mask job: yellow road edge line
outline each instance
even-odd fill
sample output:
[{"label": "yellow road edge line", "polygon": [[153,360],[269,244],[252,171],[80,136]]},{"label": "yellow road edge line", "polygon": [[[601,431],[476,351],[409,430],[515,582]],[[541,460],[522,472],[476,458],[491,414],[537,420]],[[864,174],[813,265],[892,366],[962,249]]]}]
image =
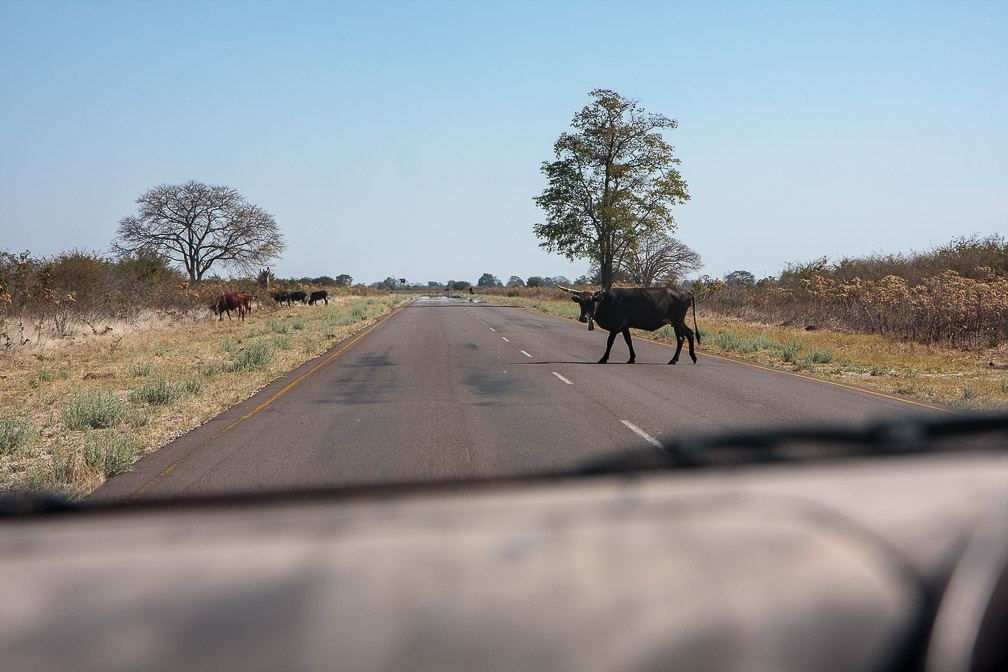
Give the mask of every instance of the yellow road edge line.
[{"label": "yellow road edge line", "polygon": [[257,407],[195,447],[157,475],[131,496],[124,501],[133,502],[151,487],[173,471],[178,466],[211,442],[215,440],[243,421],[251,417],[268,406],[300,382],[342,353],[366,335],[389,319],[413,301],[408,301],[381,320],[362,332],[342,348],[293,381]]},{"label": "yellow road edge line", "polygon": [[[800,378],[811,381],[835,386],[913,405],[950,414],[962,415],[957,411],[902,398],[879,392],[838,382],[764,366],[736,359],[701,352],[697,352],[698,355],[735,363],[779,374]],[[640,340],[668,347],[677,347],[670,344],[638,336]]]}]

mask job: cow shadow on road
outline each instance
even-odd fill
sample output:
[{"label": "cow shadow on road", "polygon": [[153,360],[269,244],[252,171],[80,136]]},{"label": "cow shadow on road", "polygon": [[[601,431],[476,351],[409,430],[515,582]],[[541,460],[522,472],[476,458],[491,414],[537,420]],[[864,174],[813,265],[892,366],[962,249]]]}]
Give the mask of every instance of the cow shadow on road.
[{"label": "cow shadow on road", "polygon": [[[611,361],[605,364],[599,364],[596,360],[588,361],[581,360],[575,361],[556,360],[554,361],[541,361],[521,362],[518,364],[525,365],[575,365],[598,366],[611,366],[628,365],[623,361]],[[670,366],[665,362],[642,362],[638,361],[631,365],[637,367],[652,366]]]}]

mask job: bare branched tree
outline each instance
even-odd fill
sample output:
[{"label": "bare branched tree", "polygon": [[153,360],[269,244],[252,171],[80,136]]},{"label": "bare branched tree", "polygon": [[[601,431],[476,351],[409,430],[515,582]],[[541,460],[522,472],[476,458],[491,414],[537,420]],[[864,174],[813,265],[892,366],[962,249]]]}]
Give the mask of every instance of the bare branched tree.
[{"label": "bare branched tree", "polygon": [[657,282],[672,284],[683,279],[687,273],[698,270],[702,264],[698,254],[680,241],[660,231],[653,231],[641,239],[636,254],[630,257],[624,264],[624,270],[632,282],[650,286]]},{"label": "bare branched tree", "polygon": [[251,273],[259,266],[279,257],[286,247],[274,218],[260,207],[250,204],[233,188],[222,186],[209,186],[192,180],[180,185],[160,185],[141,195],[137,200],[139,210],[137,216],[128,216],[120,220],[117,235],[110,248],[119,256],[141,251],[155,252],[183,265],[192,283],[199,282],[215,264]]}]

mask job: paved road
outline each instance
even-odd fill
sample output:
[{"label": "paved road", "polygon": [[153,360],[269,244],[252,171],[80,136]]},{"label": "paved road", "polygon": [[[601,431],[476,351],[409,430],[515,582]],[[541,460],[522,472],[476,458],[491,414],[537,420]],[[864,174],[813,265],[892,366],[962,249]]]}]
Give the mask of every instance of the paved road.
[{"label": "paved road", "polygon": [[666,366],[673,349],[636,338],[637,364],[625,365],[628,353],[619,337],[608,365],[595,365],[605,348],[606,331],[588,332],[584,325],[507,306],[443,299],[419,299],[369,330],[274,382],[254,396],[138,462],[133,472],[111,479],[91,496],[94,501],[158,499],[267,491],[516,476],[566,468],[617,453],[651,447],[658,440],[692,434],[768,426],[862,424],[876,418],[903,415],[944,416],[941,410],[867,391],[736,362],[700,352],[695,366],[685,353],[677,366]]}]

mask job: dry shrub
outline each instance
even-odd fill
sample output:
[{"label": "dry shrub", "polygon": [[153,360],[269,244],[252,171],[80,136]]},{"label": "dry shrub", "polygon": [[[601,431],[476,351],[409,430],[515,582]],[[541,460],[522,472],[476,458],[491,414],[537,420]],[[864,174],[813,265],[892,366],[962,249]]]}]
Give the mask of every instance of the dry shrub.
[{"label": "dry shrub", "polygon": [[[986,238],[960,238],[927,254],[876,256],[860,260],[846,259],[832,266],[823,258],[809,263],[789,266],[779,280],[765,280],[752,287],[731,287],[719,281],[697,283],[692,289],[703,306],[716,312],[745,319],[829,327],[840,330],[888,335],[928,344],[945,344],[960,347],[997,347],[1008,334],[1008,245],[999,235]],[[850,274],[861,270],[866,277]]]}]

